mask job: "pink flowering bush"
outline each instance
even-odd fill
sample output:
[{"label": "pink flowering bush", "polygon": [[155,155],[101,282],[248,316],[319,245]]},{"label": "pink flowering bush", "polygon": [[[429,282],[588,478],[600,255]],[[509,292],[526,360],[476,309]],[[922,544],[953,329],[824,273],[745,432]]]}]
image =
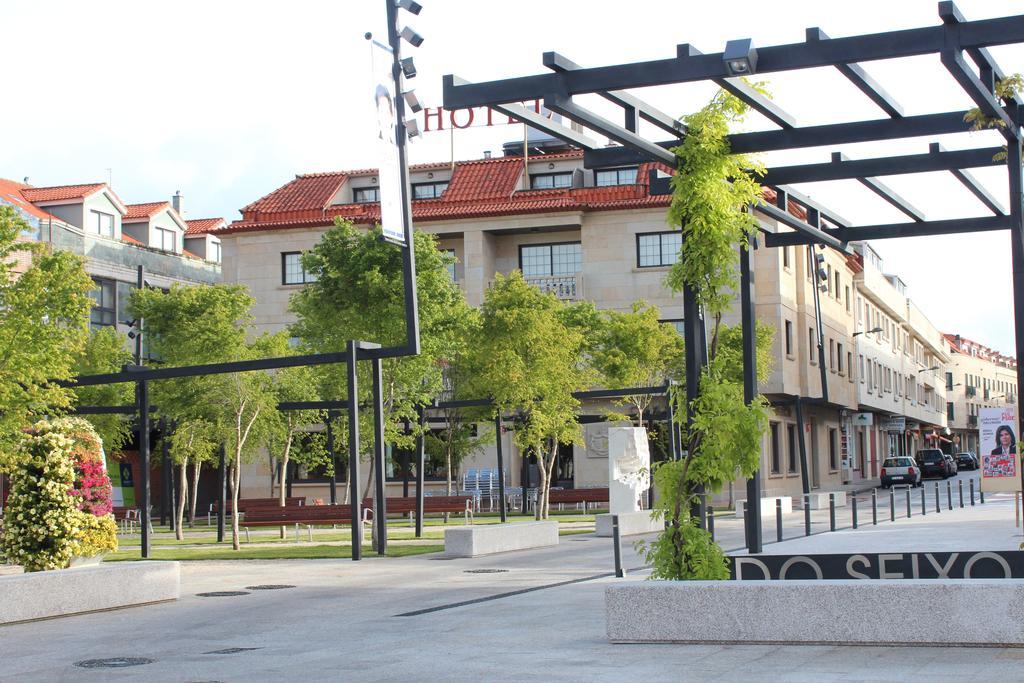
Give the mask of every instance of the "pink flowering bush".
[{"label": "pink flowering bush", "polygon": [[80,510],[98,517],[112,513],[113,507],[111,482],[100,461],[78,459],[75,469],[76,473],[75,487],[69,492],[76,500],[76,504]]}]

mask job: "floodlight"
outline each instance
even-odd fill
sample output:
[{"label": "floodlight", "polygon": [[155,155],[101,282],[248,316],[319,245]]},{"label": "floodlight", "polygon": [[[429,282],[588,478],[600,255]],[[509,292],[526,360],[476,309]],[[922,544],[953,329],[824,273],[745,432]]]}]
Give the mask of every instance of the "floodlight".
[{"label": "floodlight", "polygon": [[417,73],[412,57],[408,57],[400,60],[400,65],[404,76],[408,79],[415,78]]},{"label": "floodlight", "polygon": [[414,119],[410,119],[405,121],[405,126],[407,133],[407,135],[410,140],[420,135],[420,130],[419,130],[417,121]]},{"label": "floodlight", "polygon": [[421,5],[413,0],[396,0],[395,3],[396,7],[400,9],[404,9],[414,15],[418,15],[422,9]]},{"label": "floodlight", "polygon": [[732,76],[743,76],[755,73],[758,58],[756,49],[752,45],[750,38],[728,41],[723,56],[727,72]]},{"label": "floodlight", "polygon": [[400,37],[410,43],[414,47],[418,47],[423,43],[424,38],[407,26],[401,30]]},{"label": "floodlight", "polygon": [[406,104],[414,114],[422,110],[422,106],[413,89],[402,93]]}]

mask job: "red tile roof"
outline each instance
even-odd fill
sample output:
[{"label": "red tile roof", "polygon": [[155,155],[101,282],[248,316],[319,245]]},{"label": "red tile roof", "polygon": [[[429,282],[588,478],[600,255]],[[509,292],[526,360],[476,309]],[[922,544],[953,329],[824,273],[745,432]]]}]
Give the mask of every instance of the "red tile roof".
[{"label": "red tile roof", "polygon": [[218,230],[226,225],[225,219],[219,217],[215,218],[192,219],[185,221],[187,226],[186,237],[201,235]]},{"label": "red tile roof", "polygon": [[126,205],[127,213],[123,218],[123,222],[135,221],[149,218],[160,211],[170,207],[170,203],[166,200],[161,202],[154,202]]},{"label": "red tile roof", "polygon": [[954,333],[943,333],[944,338],[948,341],[951,347],[954,351],[959,353],[970,354],[969,348],[974,347],[979,358],[1010,367],[1016,367],[1016,359],[1012,356],[1004,355],[995,350],[980,343]]},{"label": "red tile roof", "polygon": [[144,243],[136,239],[125,233],[122,233],[121,237],[121,241],[130,244],[137,246],[146,247]]},{"label": "red tile roof", "polygon": [[23,191],[26,189],[32,189],[29,185],[11,180],[0,178],[0,203],[6,204],[14,207],[38,219],[46,220],[54,218],[51,214],[37,207],[25,198]]},{"label": "red tile roof", "polygon": [[72,199],[84,198],[105,187],[106,183],[93,183],[87,184],[46,187],[25,187],[22,191],[23,196],[30,202],[39,202],[58,201]]},{"label": "red tile roof", "polygon": [[[447,220],[568,211],[622,210],[667,207],[672,199],[669,195],[650,195],[649,173],[655,169],[671,175],[673,171],[663,163],[640,163],[636,184],[612,186],[534,190],[522,190],[523,157],[501,157],[458,162],[446,190],[439,199],[412,201],[413,221]],[[355,223],[370,224],[380,219],[379,203],[332,205],[331,201],[349,178],[377,173],[373,168],[354,171],[300,175],[280,188],[243,208],[242,218],[223,229],[227,233],[236,232],[328,226],[338,215]],[[530,157],[530,161],[574,159],[582,158],[582,151]],[[790,211],[799,218],[806,218],[803,208],[791,202]],[[444,168],[449,164],[425,164],[411,171]],[[774,201],[775,192],[765,187],[765,201]]]}]

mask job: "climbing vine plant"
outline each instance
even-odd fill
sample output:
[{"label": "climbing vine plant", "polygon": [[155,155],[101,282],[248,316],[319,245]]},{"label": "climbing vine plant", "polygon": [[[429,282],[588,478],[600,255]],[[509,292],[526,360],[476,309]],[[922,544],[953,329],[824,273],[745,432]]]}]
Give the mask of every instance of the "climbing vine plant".
[{"label": "climbing vine plant", "polygon": [[[706,107],[684,119],[688,131],[683,143],[674,149],[678,169],[672,180],[673,195],[668,221],[682,231],[684,246],[666,281],[675,292],[691,287],[709,325],[708,364],[701,374],[698,395],[690,406],[693,415],[692,424],[684,429],[685,458],[660,464],[653,473],[658,495],[655,513],[666,519],[666,531],[655,541],[642,547],[647,560],[653,566],[652,579],[721,579],[729,578],[725,554],[689,513],[699,490],[716,491],[738,474],[747,477],[758,468],[762,436],[768,425],[768,402],[759,397],[748,405],[744,400],[741,363],[736,353],[743,330],[722,325],[722,317],[732,306],[739,283],[737,248],[746,249],[758,226],[750,208],[761,199],[762,188],[755,175],[764,173],[763,165],[748,156],[731,154],[728,138],[730,126],[743,120],[748,105],[721,90]],[[768,358],[772,335],[769,328],[758,329],[758,360]],[[768,375],[767,363],[758,362],[761,377]]]},{"label": "climbing vine plant", "polygon": [[[994,84],[994,95],[1000,99],[1006,100],[1016,97],[1017,93],[1024,88],[1024,77],[1019,72],[1001,79],[997,79]],[[1006,128],[1003,119],[987,116],[979,107],[968,110],[964,117],[965,122],[969,123],[974,131],[999,128]],[[1008,157],[1005,147],[1003,151],[998,153],[992,158],[996,161],[1004,160]]]}]

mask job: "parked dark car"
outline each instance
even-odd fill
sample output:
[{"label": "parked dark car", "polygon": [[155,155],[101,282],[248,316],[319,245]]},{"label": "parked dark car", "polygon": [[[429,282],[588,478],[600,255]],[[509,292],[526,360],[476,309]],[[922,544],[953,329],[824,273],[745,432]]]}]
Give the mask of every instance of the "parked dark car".
[{"label": "parked dark car", "polygon": [[966,470],[977,470],[979,467],[978,459],[972,452],[960,452],[956,457],[959,468]]},{"label": "parked dark car", "polygon": [[923,449],[917,451],[915,459],[921,469],[922,479],[929,476],[938,477],[945,479],[953,475],[943,452],[938,449]]}]

